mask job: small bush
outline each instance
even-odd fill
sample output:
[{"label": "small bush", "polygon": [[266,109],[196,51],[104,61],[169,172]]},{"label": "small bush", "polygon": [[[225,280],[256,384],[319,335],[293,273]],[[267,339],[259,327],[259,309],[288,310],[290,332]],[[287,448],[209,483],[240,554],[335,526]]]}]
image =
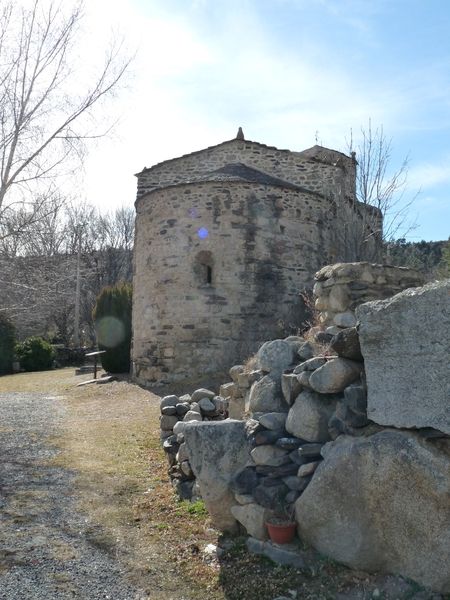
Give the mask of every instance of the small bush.
[{"label": "small bush", "polygon": [[118,373],[129,372],[130,366],[131,335],[132,289],[131,284],[122,283],[111,287],[104,288],[97,298],[96,304],[93,311],[93,316],[99,350],[106,350],[105,354],[100,355],[102,365],[105,370],[111,373]]},{"label": "small bush", "polygon": [[9,319],[0,312],[0,375],[11,373],[12,369],[12,364],[14,359],[15,339],[15,328]]},{"label": "small bush", "polygon": [[20,361],[21,367],[26,371],[36,371],[47,370],[52,368],[55,354],[54,350],[50,344],[41,337],[34,336],[27,339],[23,342],[16,345],[16,354]]}]

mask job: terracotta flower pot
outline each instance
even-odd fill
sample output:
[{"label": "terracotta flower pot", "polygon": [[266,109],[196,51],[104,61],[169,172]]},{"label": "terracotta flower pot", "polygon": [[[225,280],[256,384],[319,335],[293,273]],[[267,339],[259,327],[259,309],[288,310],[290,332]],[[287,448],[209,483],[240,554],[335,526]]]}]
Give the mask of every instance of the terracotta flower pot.
[{"label": "terracotta flower pot", "polygon": [[267,522],[266,524],[271,541],[278,544],[283,544],[291,542],[294,539],[296,531],[296,526],[297,526],[295,522],[289,522],[278,524]]}]

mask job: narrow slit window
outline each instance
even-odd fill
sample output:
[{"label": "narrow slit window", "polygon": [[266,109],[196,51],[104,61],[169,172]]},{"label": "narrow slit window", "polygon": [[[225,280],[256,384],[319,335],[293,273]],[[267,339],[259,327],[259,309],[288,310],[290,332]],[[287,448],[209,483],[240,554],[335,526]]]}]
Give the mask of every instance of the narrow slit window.
[{"label": "narrow slit window", "polygon": [[208,265],[206,265],[206,282],[207,284],[211,284],[212,282],[212,266]]}]

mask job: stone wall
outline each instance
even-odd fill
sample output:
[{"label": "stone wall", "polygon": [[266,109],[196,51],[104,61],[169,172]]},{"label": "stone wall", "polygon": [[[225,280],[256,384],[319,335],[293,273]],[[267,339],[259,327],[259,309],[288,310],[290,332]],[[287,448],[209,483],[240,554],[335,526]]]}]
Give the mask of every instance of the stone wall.
[{"label": "stone wall", "polygon": [[282,335],[287,331],[295,331],[301,324],[305,315],[299,291],[310,286],[313,273],[332,257],[334,249],[334,229],[326,225],[333,217],[334,204],[317,194],[308,194],[281,187],[243,183],[221,184],[207,182],[194,185],[183,185],[156,191],[137,202],[135,269],[133,300],[133,371],[137,381],[147,384],[189,381],[190,375],[206,377],[214,373],[225,373],[233,363],[247,359],[265,339]]},{"label": "stone wall", "polygon": [[[357,263],[340,263],[325,266],[315,274],[315,284],[313,290],[315,297],[315,308],[319,313],[320,323],[327,326],[333,326],[343,328],[356,325],[355,308],[365,302],[382,299],[390,297],[407,288],[419,286],[424,283],[424,276],[414,269],[363,262]],[[337,333],[337,330],[331,330],[331,333]]]},{"label": "stone wall", "polygon": [[[266,523],[271,517],[295,513],[298,536],[326,555],[353,568],[401,574],[444,594],[450,592],[449,563],[450,523],[450,447],[448,401],[448,357],[450,353],[450,280],[402,292],[390,299],[366,303],[357,308],[358,327],[342,328],[325,343],[316,327],[305,335],[266,342],[258,351],[251,367],[235,366],[230,371],[232,382],[222,385],[223,405],[228,412],[235,402],[236,416],[242,411],[243,426],[240,430],[233,419],[221,421],[219,440],[232,440],[232,456],[220,453],[220,485],[215,492],[215,465],[206,465],[215,436],[214,422],[202,433],[203,423],[182,425],[181,437],[174,431],[170,439],[173,444],[185,443],[184,455],[191,468],[197,491],[201,493],[217,525],[230,530],[235,518],[254,539],[267,539]],[[350,264],[346,273],[354,273],[356,266]],[[205,396],[205,389],[194,394]],[[399,286],[399,277],[392,277]]]}]

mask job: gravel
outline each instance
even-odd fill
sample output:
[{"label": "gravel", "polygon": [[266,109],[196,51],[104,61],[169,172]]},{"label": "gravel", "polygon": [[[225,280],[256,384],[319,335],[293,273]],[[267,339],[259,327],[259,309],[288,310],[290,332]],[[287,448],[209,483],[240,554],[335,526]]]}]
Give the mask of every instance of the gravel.
[{"label": "gravel", "polygon": [[74,473],[50,463],[59,451],[51,443],[51,437],[61,435],[64,410],[61,398],[37,393],[2,393],[0,397],[0,599],[14,600],[89,599],[138,600],[147,596],[127,581],[127,575],[118,559],[98,544],[95,528],[76,508],[77,493]]}]

